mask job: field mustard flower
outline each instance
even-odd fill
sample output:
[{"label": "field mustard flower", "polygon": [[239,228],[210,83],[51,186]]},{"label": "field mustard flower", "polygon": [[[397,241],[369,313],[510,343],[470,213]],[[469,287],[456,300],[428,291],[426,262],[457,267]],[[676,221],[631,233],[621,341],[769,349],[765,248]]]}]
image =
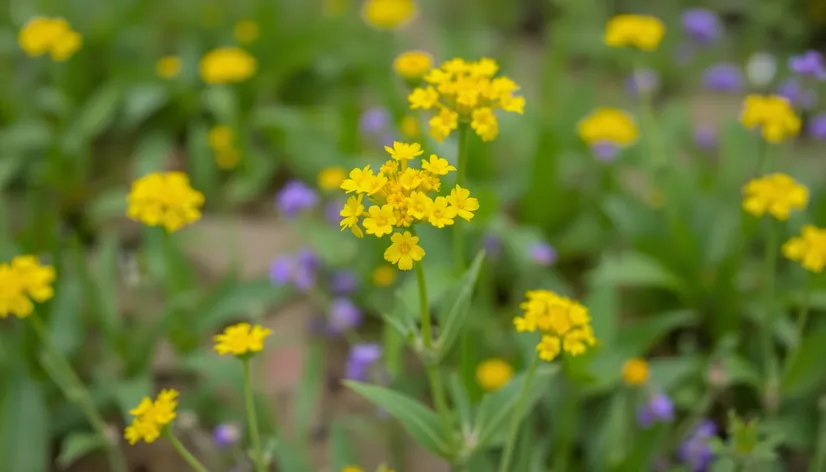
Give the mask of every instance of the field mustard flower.
[{"label": "field mustard flower", "polygon": [[171,79],[177,77],[181,70],[182,66],[180,58],[173,56],[164,56],[157,61],[156,68],[156,74],[160,77],[166,79]]},{"label": "field mustard flower", "polygon": [[361,15],[366,24],[380,30],[392,30],[402,28],[414,20],[418,13],[418,6],[414,0],[364,0],[361,11]]},{"label": "field mustard flower", "polygon": [[524,312],[523,317],[516,317],[514,321],[516,332],[542,332],[542,338],[536,348],[540,359],[551,362],[563,352],[575,356],[582,354],[596,343],[587,308],[576,301],[547,290],[530,290],[526,292],[527,301],[519,305]]},{"label": "field mustard flower", "polygon": [[380,238],[391,234],[391,244],[384,253],[385,260],[397,265],[402,270],[408,270],[426,254],[418,244],[420,239],[406,229],[417,223],[425,221],[438,228],[453,225],[457,216],[469,221],[479,207],[478,200],[470,196],[470,191],[458,185],[446,196],[430,195],[441,190],[441,177],[457,169],[445,159],[433,154],[426,160],[422,160],[421,169],[414,168],[409,164],[424,153],[420,144],[395,142],[392,147],[385,145],[385,149],[392,158],[384,163],[376,174],[370,166],[353,169],[339,187],[350,195],[340,213],[340,230],[350,229],[356,237],[363,237],[365,232]]},{"label": "field mustard flower", "polygon": [[234,27],[234,35],[237,41],[242,44],[251,44],[259,37],[260,33],[259,25],[254,20],[241,20]]},{"label": "field mustard flower", "polygon": [[80,34],[72,29],[67,21],[62,18],[52,18],[36,16],[32,18],[23,26],[18,35],[18,42],[21,48],[31,57],[37,57],[48,53],[53,60],[61,62],[70,58],[82,46],[82,38]]},{"label": "field mustard flower", "polygon": [[432,111],[433,115],[429,121],[430,133],[437,141],[441,142],[462,123],[469,123],[471,127],[483,141],[492,141],[498,134],[498,120],[494,112],[497,109],[520,114],[524,112],[525,98],[514,94],[520,88],[508,77],[494,77],[498,70],[498,64],[492,59],[484,58],[476,62],[469,62],[457,58],[444,63],[438,68],[431,69],[424,78],[427,85],[414,89],[408,97],[411,109],[419,109]]},{"label": "field mustard flower", "polygon": [[484,361],[479,364],[476,369],[476,376],[477,382],[482,389],[487,392],[495,391],[506,385],[513,376],[513,367],[507,362],[500,358],[492,358]]},{"label": "field mustard flower", "polygon": [[578,123],[578,133],[581,139],[586,142],[595,154],[603,160],[609,160],[614,158],[618,150],[632,145],[637,141],[639,134],[637,126],[631,115],[622,110],[611,108],[597,108]]},{"label": "field mustard flower", "polygon": [[417,139],[420,137],[421,133],[419,122],[417,118],[411,115],[407,115],[402,118],[400,125],[400,130],[403,136],[409,139]]},{"label": "field mustard flower", "polygon": [[394,60],[393,67],[396,73],[403,78],[412,81],[421,79],[433,66],[433,59],[431,55],[422,51],[407,51],[398,55]]},{"label": "field mustard flower", "polygon": [[750,95],[745,98],[742,111],[740,115],[740,120],[744,127],[751,129],[759,128],[763,139],[770,143],[779,143],[787,139],[795,137],[799,133],[801,126],[801,120],[796,114],[790,103],[786,98],[776,95],[763,96],[759,95]]},{"label": "field mustard flower", "polygon": [[0,320],[12,315],[22,319],[30,315],[34,310],[34,302],[42,303],[52,298],[54,294],[51,284],[55,281],[55,271],[53,267],[41,265],[36,257],[31,255],[15,256],[10,262],[0,263]]},{"label": "field mustard flower", "polygon": [[134,181],[128,197],[128,204],[127,215],[133,220],[142,222],[149,226],[162,226],[169,232],[174,232],[186,225],[198,221],[201,217],[200,207],[204,204],[204,195],[191,187],[187,175],[182,172],[173,171],[164,173],[158,172],[149,174]]},{"label": "field mustard flower", "polygon": [[147,397],[143,398],[138,406],[129,412],[134,418],[130,426],[125,429],[125,437],[132,446],[141,441],[152,443],[159,438],[163,431],[177,416],[176,410],[178,405],[177,400],[179,394],[176,390],[166,389],[161,391],[154,401]]},{"label": "field mustard flower", "polygon": [[622,378],[627,385],[635,386],[644,384],[649,379],[649,367],[646,361],[641,358],[631,358],[625,362],[622,368]]},{"label": "field mustard flower", "polygon": [[802,229],[800,237],[793,237],[782,246],[782,251],[785,257],[791,260],[800,262],[803,268],[814,273],[821,273],[826,265],[826,229],[818,228],[812,225],[805,225]]},{"label": "field mustard flower", "polygon": [[662,21],[657,18],[652,16],[629,14],[620,14],[612,18],[607,24],[604,36],[604,40],[607,45],[613,47],[617,47],[632,46],[644,51],[652,51],[656,49],[660,43],[665,33],[665,26]]},{"label": "field mustard flower", "polygon": [[743,188],[744,197],[741,205],[745,211],[757,217],[763,216],[767,212],[778,220],[784,221],[788,219],[792,210],[803,210],[808,203],[809,193],[807,188],[800,184],[787,174],[777,173],[754,179],[748,182]]},{"label": "field mustard flower", "polygon": [[340,188],[343,181],[347,178],[347,174],[344,168],[336,166],[328,167],[319,172],[317,179],[318,187],[324,190],[331,190]]},{"label": "field mustard flower", "polygon": [[226,84],[243,82],[248,79],[256,72],[257,66],[257,62],[255,58],[245,51],[236,47],[222,47],[210,51],[203,56],[200,62],[200,74],[205,83],[212,84]]},{"label": "field mustard flower", "polygon": [[214,336],[215,345],[214,349],[218,354],[223,355],[230,354],[238,357],[262,351],[264,347],[264,342],[266,338],[272,334],[272,331],[259,325],[253,325],[243,322],[228,327],[220,334]]},{"label": "field mustard flower", "polygon": [[371,275],[371,279],[374,285],[381,287],[386,287],[392,285],[395,281],[398,273],[394,270],[393,266],[387,265],[382,265],[375,268]]}]

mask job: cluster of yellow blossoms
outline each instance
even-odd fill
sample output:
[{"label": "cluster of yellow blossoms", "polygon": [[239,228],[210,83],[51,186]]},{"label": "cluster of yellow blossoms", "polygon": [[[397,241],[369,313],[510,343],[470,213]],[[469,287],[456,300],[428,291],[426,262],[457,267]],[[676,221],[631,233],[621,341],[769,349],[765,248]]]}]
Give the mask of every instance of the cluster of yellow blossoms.
[{"label": "cluster of yellow blossoms", "polygon": [[788,174],[777,173],[751,180],[742,189],[744,196],[741,207],[747,212],[759,218],[767,213],[779,220],[784,221],[788,219],[792,210],[803,210],[808,202],[809,194],[808,189],[796,181]]},{"label": "cluster of yellow blossoms", "polygon": [[632,116],[622,110],[611,108],[597,108],[579,122],[578,131],[579,137],[590,146],[608,145],[623,148],[631,145],[637,141],[639,134],[637,126]]},{"label": "cluster of yellow blossoms", "polygon": [[604,35],[604,42],[608,45],[614,47],[623,47],[628,46],[635,47],[644,51],[651,51],[657,48],[661,41],[665,33],[665,25],[657,18],[652,16],[628,14],[622,14],[613,17],[608,23]]},{"label": "cluster of yellow blossoms", "polygon": [[801,121],[787,99],[781,96],[772,95],[768,96],[750,95],[745,98],[742,111],[740,116],[740,120],[744,127],[751,129],[759,128],[762,136],[767,142],[778,143],[795,136],[799,133],[801,126]]},{"label": "cluster of yellow blossoms", "polygon": [[478,365],[476,369],[476,379],[479,386],[486,392],[492,392],[498,390],[508,383],[513,376],[514,372],[513,367],[506,360],[499,358],[493,358],[485,360]]},{"label": "cluster of yellow blossoms", "polygon": [[647,362],[641,358],[632,358],[625,362],[622,368],[622,376],[625,383],[632,386],[643,385],[648,379],[650,374]]},{"label": "cluster of yellow blossoms", "polygon": [[226,328],[223,333],[219,334],[214,337],[215,345],[214,349],[218,354],[223,355],[230,354],[236,356],[243,356],[264,350],[264,340],[273,333],[272,331],[259,325],[252,325],[248,323],[239,323]]},{"label": "cluster of yellow blossoms", "polygon": [[524,312],[523,317],[515,317],[514,322],[517,332],[542,332],[542,337],[536,349],[541,360],[552,361],[563,351],[568,354],[574,356],[582,354],[590,347],[596,343],[587,308],[576,301],[547,290],[531,290],[526,293],[527,301],[521,303],[520,307]]},{"label": "cluster of yellow blossoms", "polygon": [[217,125],[210,129],[208,136],[208,143],[215,156],[215,160],[218,166],[223,169],[231,169],[237,166],[240,159],[240,154],[236,147],[234,142],[235,138],[234,131],[229,126],[223,125]]},{"label": "cluster of yellow blossoms", "polygon": [[361,11],[362,19],[369,25],[380,30],[392,30],[401,28],[414,20],[418,13],[418,6],[414,0],[364,0]]},{"label": "cluster of yellow blossoms", "polygon": [[222,47],[210,51],[203,56],[200,62],[200,74],[205,83],[212,84],[224,84],[239,83],[244,81],[251,77],[257,70],[257,62],[255,58],[245,51],[237,47]]},{"label": "cluster of yellow blossoms", "polygon": [[175,390],[162,390],[155,401],[145,396],[138,406],[129,413],[135,417],[130,425],[125,430],[125,437],[132,446],[141,440],[147,443],[152,443],[159,438],[165,428],[176,418],[177,400],[179,393]]},{"label": "cluster of yellow blossoms", "polygon": [[430,134],[439,142],[448,137],[452,131],[457,129],[460,123],[469,122],[471,127],[484,142],[495,139],[499,130],[498,119],[494,113],[496,109],[523,114],[525,99],[514,94],[519,88],[514,81],[506,77],[494,77],[498,70],[498,64],[492,59],[484,58],[476,62],[468,62],[457,58],[444,63],[441,67],[432,69],[424,76],[425,86],[415,88],[408,97],[411,109],[433,110],[436,114],[429,120]]},{"label": "cluster of yellow blossoms", "polygon": [[187,224],[195,222],[201,218],[200,208],[204,202],[204,195],[191,187],[187,175],[182,172],[172,171],[163,173],[157,172],[149,174],[134,181],[128,197],[127,215],[131,219],[142,222],[149,226],[162,226],[169,232],[174,232]]},{"label": "cluster of yellow blossoms", "polygon": [[396,73],[403,78],[409,80],[419,80],[433,67],[433,59],[431,55],[423,51],[407,51],[400,54],[394,59],[393,66]]},{"label": "cluster of yellow blossoms", "polygon": [[18,35],[18,42],[20,46],[29,56],[36,57],[48,53],[53,60],[62,62],[70,58],[82,46],[82,38],[80,34],[72,29],[67,21],[61,18],[51,18],[38,16],[31,19],[23,26]]},{"label": "cluster of yellow blossoms", "polygon": [[818,228],[812,225],[806,225],[802,227],[801,236],[792,238],[783,245],[782,250],[785,257],[791,260],[800,262],[803,268],[815,273],[821,273],[826,267],[826,229]]},{"label": "cluster of yellow blossoms", "polygon": [[51,285],[55,278],[54,267],[41,265],[35,256],[23,255],[14,257],[10,263],[4,262],[0,264],[0,319],[13,315],[19,318],[24,318],[30,315],[34,309],[33,301],[41,303],[51,299],[55,293]]},{"label": "cluster of yellow blossoms", "polygon": [[[418,244],[419,239],[409,231],[395,232],[396,228],[410,228],[416,223],[425,221],[438,228],[453,225],[457,216],[469,221],[479,206],[478,200],[470,196],[470,191],[456,184],[448,195],[431,198],[430,193],[441,191],[441,177],[457,169],[433,153],[428,160],[422,160],[421,170],[410,167],[408,162],[423,154],[420,144],[416,143],[411,144],[394,142],[392,147],[384,147],[392,158],[383,164],[377,174],[369,166],[353,169],[340,187],[348,193],[357,194],[348,198],[340,214],[342,218],[340,225],[342,230],[348,228],[358,237],[363,237],[364,232],[379,238],[391,234],[391,245],[384,253],[385,260],[397,265],[402,270],[410,270],[415,262],[421,260],[426,253]],[[365,195],[373,204],[365,210],[364,199]]]}]

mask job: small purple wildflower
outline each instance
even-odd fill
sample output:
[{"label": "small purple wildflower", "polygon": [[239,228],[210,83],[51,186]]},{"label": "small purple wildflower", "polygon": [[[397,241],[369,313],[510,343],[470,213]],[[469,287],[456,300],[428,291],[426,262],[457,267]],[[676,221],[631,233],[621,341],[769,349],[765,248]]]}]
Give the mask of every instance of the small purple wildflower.
[{"label": "small purple wildflower", "polygon": [[706,150],[712,150],[716,148],[717,144],[717,132],[715,128],[707,124],[700,124],[695,127],[693,136],[695,144],[700,148]]},{"label": "small purple wildflower", "polygon": [[707,45],[716,41],[722,36],[722,25],[720,19],[713,11],[702,8],[692,8],[684,11],[682,17],[682,26],[684,31],[687,36],[697,43]]},{"label": "small purple wildflower", "polygon": [[600,141],[591,146],[591,150],[595,157],[599,160],[604,162],[613,161],[617,156],[619,151],[619,147],[615,144],[611,142],[605,141]]},{"label": "small purple wildflower", "polygon": [[639,425],[643,428],[649,428],[656,422],[669,422],[673,419],[674,413],[674,407],[670,398],[665,394],[661,392],[657,392],[649,397],[646,403],[639,408],[637,414],[637,420]]},{"label": "small purple wildflower", "polygon": [[285,184],[281,190],[276,196],[276,206],[280,213],[284,214],[287,218],[293,218],[304,211],[313,208],[318,204],[319,198],[316,192],[311,188],[299,180],[291,180]]},{"label": "small purple wildflower", "polygon": [[391,146],[392,148],[393,142],[398,140],[395,134],[391,132],[386,132],[382,134],[381,140],[381,144],[385,146]]},{"label": "small purple wildflower", "polygon": [[390,117],[388,113],[384,108],[374,107],[366,110],[362,113],[359,119],[359,129],[363,134],[372,135],[380,134],[388,129],[390,121]]},{"label": "small purple wildflower", "polygon": [[270,279],[273,284],[279,286],[285,285],[291,283],[298,289],[305,292],[312,288],[315,284],[316,280],[316,274],[319,264],[318,256],[309,248],[302,248],[296,255],[292,256],[284,255],[280,256],[273,261],[270,267]]},{"label": "small purple wildflower", "polygon": [[271,283],[278,286],[284,285],[290,282],[292,276],[294,264],[292,257],[283,255],[276,258],[271,264],[269,274]]},{"label": "small purple wildflower", "polygon": [[494,258],[501,254],[502,248],[502,242],[500,238],[493,234],[488,233],[484,235],[482,245],[486,253],[486,257],[490,258]]},{"label": "small purple wildflower", "polygon": [[222,448],[230,446],[238,442],[241,434],[239,428],[233,424],[225,423],[217,426],[213,431],[213,441],[217,446]]},{"label": "small purple wildflower", "polygon": [[712,91],[723,92],[740,92],[743,87],[743,76],[739,67],[732,64],[724,63],[713,66],[706,71],[703,79],[705,87]]},{"label": "small purple wildflower", "polygon": [[708,443],[708,439],[716,435],[716,425],[710,420],[704,420],[689,436],[681,445],[678,452],[678,456],[682,462],[689,466],[692,472],[703,472],[707,470],[713,458],[713,453]]},{"label": "small purple wildflower", "polygon": [[795,73],[801,76],[806,76],[814,78],[818,80],[822,80],[826,79],[826,66],[823,57],[820,52],[813,50],[809,50],[801,54],[790,58],[788,64],[790,69]]},{"label": "small purple wildflower", "polygon": [[815,140],[820,141],[826,141],[826,113],[821,113],[811,117],[808,122],[807,126],[807,130],[810,137]]},{"label": "small purple wildflower", "polygon": [[352,294],[357,290],[359,282],[357,274],[349,270],[340,270],[331,274],[330,279],[330,287],[333,294],[339,296],[344,296]]},{"label": "small purple wildflower", "polygon": [[652,94],[658,90],[660,83],[660,79],[658,73],[651,69],[641,69],[632,73],[626,80],[626,88],[630,94],[636,96],[643,93],[648,94]]},{"label": "small purple wildflower", "polygon": [[546,267],[554,264],[557,259],[557,253],[555,247],[543,242],[538,242],[533,244],[529,248],[529,254],[530,258],[535,264]]},{"label": "small purple wildflower", "polygon": [[329,321],[328,325],[329,329],[332,334],[340,334],[356,327],[362,322],[362,312],[352,301],[346,298],[336,298],[331,303]]},{"label": "small purple wildflower", "polygon": [[368,377],[368,372],[370,368],[382,355],[382,350],[379,344],[371,343],[364,343],[352,346],[349,353],[346,364],[346,371],[345,376],[347,379],[359,381],[366,381]]},{"label": "small purple wildflower", "polygon": [[790,78],[780,84],[777,94],[784,97],[791,103],[793,107],[800,109],[811,109],[816,103],[817,99],[817,95],[815,91],[804,87],[800,80],[796,78]]}]

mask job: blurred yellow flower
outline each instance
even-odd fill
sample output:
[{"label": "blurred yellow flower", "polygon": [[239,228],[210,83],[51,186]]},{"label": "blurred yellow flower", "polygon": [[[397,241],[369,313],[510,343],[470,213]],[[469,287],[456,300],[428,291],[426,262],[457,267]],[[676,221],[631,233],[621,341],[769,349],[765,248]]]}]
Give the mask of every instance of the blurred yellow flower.
[{"label": "blurred yellow flower", "polygon": [[224,125],[216,125],[209,130],[208,137],[208,142],[210,147],[215,151],[229,149],[233,147],[234,133],[231,127]]},{"label": "blurred yellow flower", "polygon": [[631,115],[622,110],[611,108],[597,108],[579,122],[577,130],[580,138],[590,146],[594,146],[603,143],[611,144],[620,147],[626,147],[634,143],[638,138],[638,129]]},{"label": "blurred yellow flower", "polygon": [[364,472],[362,468],[357,466],[347,466],[343,468],[342,467],[341,472]]},{"label": "blurred yellow flower", "polygon": [[147,443],[153,443],[162,433],[165,427],[176,418],[177,400],[179,393],[175,390],[170,389],[161,391],[154,402],[149,397],[144,397],[138,406],[129,413],[134,417],[132,423],[125,430],[125,437],[132,446],[142,440]]},{"label": "blurred yellow flower", "polygon": [[215,162],[221,169],[228,170],[232,169],[236,167],[240,161],[240,153],[237,149],[231,148],[223,149],[215,152]]},{"label": "blurred yellow flower", "polygon": [[414,19],[418,13],[418,8],[415,0],[364,0],[362,5],[361,14],[364,21],[369,25],[380,30],[391,30],[400,28],[406,25]]},{"label": "blurred yellow flower", "polygon": [[515,317],[514,322],[517,332],[542,332],[542,337],[537,347],[539,358],[546,361],[553,361],[562,352],[575,356],[582,354],[596,343],[587,308],[576,301],[547,290],[531,290],[526,293],[527,300],[519,305],[524,312],[523,317]]},{"label": "blurred yellow flower", "polygon": [[784,221],[788,219],[792,210],[803,210],[807,204],[809,196],[808,188],[800,184],[787,174],[776,173],[751,180],[743,188],[743,196],[742,206],[745,211],[757,217],[768,213],[778,220]]},{"label": "blurred yellow flower", "polygon": [[325,16],[332,17],[337,17],[342,15],[349,5],[349,0],[324,0],[322,9]]},{"label": "blurred yellow flower", "polygon": [[407,51],[396,56],[393,65],[395,72],[400,76],[408,80],[417,80],[422,78],[432,67],[433,63],[433,59],[431,55],[422,51]]},{"label": "blurred yellow flower", "polygon": [[82,44],[82,38],[79,33],[73,30],[65,19],[41,17],[37,16],[30,19],[18,33],[18,42],[20,46],[29,56],[36,57],[48,53],[56,61],[64,61],[68,59],[79,50]]},{"label": "blurred yellow flower", "polygon": [[402,134],[405,138],[411,139],[415,139],[419,138],[421,132],[419,122],[417,118],[411,115],[407,115],[402,118],[400,125],[400,130]]},{"label": "blurred yellow flower", "polygon": [[243,322],[227,327],[221,334],[214,336],[215,345],[214,348],[217,353],[221,355],[230,354],[236,356],[243,356],[262,351],[264,347],[264,342],[266,338],[272,334],[272,331],[259,325],[253,325]]},{"label": "blurred yellow flower", "polygon": [[337,166],[328,167],[320,171],[317,177],[317,183],[319,187],[324,190],[329,190],[338,189],[346,178],[347,174],[344,168]]},{"label": "blurred yellow flower", "polygon": [[391,285],[395,282],[397,275],[396,269],[390,265],[381,265],[373,270],[371,278],[374,285],[381,287],[386,287]]},{"label": "blurred yellow flower", "polygon": [[30,315],[34,309],[33,301],[38,303],[47,301],[55,295],[51,285],[55,279],[54,267],[41,265],[36,257],[31,255],[15,256],[10,262],[0,263],[0,320],[11,315],[24,318]]},{"label": "blurred yellow flower", "polygon": [[764,140],[771,143],[778,143],[795,136],[799,133],[801,126],[801,121],[787,99],[776,95],[762,96],[752,94],[745,98],[742,111],[739,119],[745,128],[752,129],[759,128]]},{"label": "blurred yellow flower", "polygon": [[665,33],[665,26],[662,21],[657,18],[652,16],[628,14],[622,14],[614,17],[609,21],[606,27],[604,38],[605,43],[610,46],[615,47],[632,46],[644,51],[651,51],[657,48],[661,41]]},{"label": "blurred yellow flower", "polygon": [[242,82],[248,79],[256,72],[257,66],[257,62],[255,58],[245,51],[236,47],[224,47],[210,51],[203,56],[200,63],[200,73],[204,82],[211,84],[225,84]]},{"label": "blurred yellow flower", "polygon": [[791,260],[800,262],[803,268],[812,272],[821,273],[826,265],[826,229],[818,228],[812,225],[806,225],[802,227],[801,236],[792,238],[783,245],[782,250],[785,257]]},{"label": "blurred yellow flower", "polygon": [[243,44],[249,44],[254,42],[260,36],[260,29],[258,24],[252,20],[242,20],[235,24],[234,31],[234,35],[237,41]]},{"label": "blurred yellow flower", "polygon": [[498,390],[502,387],[507,384],[509,380],[513,377],[513,367],[507,362],[500,358],[492,358],[484,361],[477,365],[476,372],[476,377],[478,385],[485,391],[490,392]]},{"label": "blurred yellow flower", "polygon": [[173,171],[162,173],[158,172],[149,174],[134,181],[128,197],[128,205],[127,214],[131,219],[142,222],[149,226],[162,226],[169,232],[174,232],[187,224],[195,222],[201,218],[200,208],[204,202],[204,195],[191,187],[187,175],[182,172]]},{"label": "blurred yellow flower", "polygon": [[634,386],[643,384],[648,380],[649,374],[649,368],[647,362],[641,358],[632,358],[625,362],[622,368],[622,376],[625,383]]},{"label": "blurred yellow flower", "polygon": [[173,56],[164,56],[157,61],[156,68],[156,72],[159,77],[166,79],[171,79],[177,77],[181,70],[182,66],[180,58]]}]

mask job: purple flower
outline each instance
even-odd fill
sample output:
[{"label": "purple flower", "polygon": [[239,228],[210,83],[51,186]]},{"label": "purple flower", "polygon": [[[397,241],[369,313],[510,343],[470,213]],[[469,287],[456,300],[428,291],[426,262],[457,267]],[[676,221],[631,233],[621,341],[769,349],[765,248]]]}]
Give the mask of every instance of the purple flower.
[{"label": "purple flower", "polygon": [[319,198],[315,191],[302,182],[297,180],[291,180],[285,184],[281,190],[276,196],[276,206],[279,212],[290,218],[296,217],[299,213],[312,208],[318,204]]},{"label": "purple flower", "polygon": [[292,277],[294,262],[291,256],[282,255],[278,257],[271,263],[269,275],[270,275],[270,281],[275,285],[280,286],[289,283]]},{"label": "purple flower", "polygon": [[238,427],[232,424],[225,423],[217,426],[213,431],[213,442],[218,446],[223,448],[234,444],[240,439],[240,431]]},{"label": "purple flower", "polygon": [[318,256],[309,248],[301,248],[295,256],[280,256],[273,261],[270,267],[270,279],[273,284],[279,286],[285,285],[291,283],[298,289],[304,292],[308,291],[315,285],[316,279],[316,274],[319,264]]},{"label": "purple flower", "polygon": [[482,245],[486,253],[486,257],[493,258],[497,257],[501,253],[502,249],[502,242],[500,238],[493,234],[488,233],[484,235]]},{"label": "purple flower", "polygon": [[367,380],[369,368],[382,356],[382,349],[378,344],[372,343],[364,343],[362,344],[357,344],[351,347],[347,360],[345,377],[350,380],[363,381]]},{"label": "purple flower", "polygon": [[697,43],[706,45],[714,42],[720,38],[722,34],[722,25],[719,18],[713,11],[702,8],[692,8],[684,11],[682,18],[682,26],[685,34]]},{"label": "purple flower", "polygon": [[352,301],[346,298],[337,298],[332,301],[330,306],[329,329],[332,334],[340,334],[356,327],[362,322],[362,312]]},{"label": "purple flower", "polygon": [[708,443],[708,439],[716,435],[716,425],[710,420],[704,420],[689,436],[681,445],[678,452],[678,456],[682,462],[689,466],[692,472],[702,472],[706,471],[713,457],[713,453]]},{"label": "purple flower", "polygon": [[591,146],[591,150],[598,160],[606,162],[608,161],[612,161],[616,158],[619,151],[619,147],[615,144],[611,142],[607,141],[600,141]]},{"label": "purple flower", "polygon": [[327,221],[334,226],[338,227],[342,218],[340,214],[343,207],[343,203],[339,201],[331,201],[325,204],[324,211],[324,216]]},{"label": "purple flower", "polygon": [[743,86],[743,76],[739,67],[732,64],[724,63],[713,66],[706,71],[703,79],[705,87],[712,91],[725,92],[738,92],[742,90]]},{"label": "purple flower", "polygon": [[638,409],[637,416],[638,424],[643,428],[649,428],[656,422],[669,422],[673,419],[674,413],[674,407],[672,402],[668,396],[661,392],[659,392],[650,396],[645,404]]},{"label": "purple flower", "polygon": [[544,242],[539,242],[532,244],[529,248],[529,255],[531,260],[536,264],[542,266],[549,266],[555,263],[557,259],[557,253],[554,247]]},{"label": "purple flower", "polygon": [[350,295],[357,290],[359,281],[357,274],[349,270],[341,270],[333,273],[330,278],[330,288],[334,295],[342,296]]},{"label": "purple flower", "polygon": [[807,130],[810,137],[815,140],[820,141],[826,141],[826,113],[821,113],[811,117],[808,122],[807,126]]},{"label": "purple flower", "polygon": [[384,108],[375,107],[366,110],[362,113],[359,119],[359,128],[362,133],[370,135],[379,134],[386,130],[388,128],[390,121],[390,117],[388,113]]},{"label": "purple flower", "polygon": [[650,94],[655,92],[659,87],[660,81],[659,76],[656,71],[649,69],[642,69],[634,72],[626,79],[626,87],[629,93],[636,96],[642,93]]},{"label": "purple flower", "polygon": [[809,109],[813,107],[817,100],[817,93],[813,90],[804,88],[801,82],[796,78],[790,78],[779,85],[778,94],[786,98],[791,103],[793,107],[803,109]]},{"label": "purple flower", "polygon": [[826,79],[826,66],[823,57],[818,51],[809,50],[801,54],[790,58],[788,63],[791,70],[795,73],[802,76],[807,76],[822,80]]},{"label": "purple flower", "polygon": [[700,124],[695,127],[693,136],[695,144],[700,148],[706,150],[713,150],[717,145],[717,132],[715,128],[707,124]]}]

